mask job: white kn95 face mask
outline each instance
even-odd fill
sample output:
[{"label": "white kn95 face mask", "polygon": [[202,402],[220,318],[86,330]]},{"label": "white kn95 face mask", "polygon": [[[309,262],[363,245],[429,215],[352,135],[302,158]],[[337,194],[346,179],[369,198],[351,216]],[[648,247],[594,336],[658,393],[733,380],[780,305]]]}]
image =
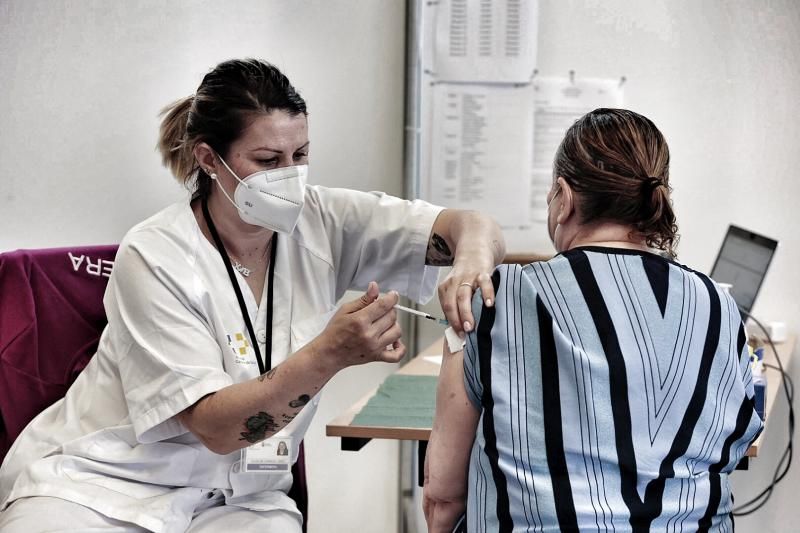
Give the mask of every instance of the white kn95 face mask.
[{"label": "white kn95 face mask", "polygon": [[[305,186],[307,181],[308,165],[292,166],[256,172],[242,179],[238,177],[221,157],[219,158],[227,169],[239,182],[235,190],[233,200],[217,180],[220,189],[226,197],[237,209],[242,220],[249,224],[259,226],[280,233],[290,234],[294,230],[303,207],[305,196]],[[216,180],[216,175],[211,178]]]}]

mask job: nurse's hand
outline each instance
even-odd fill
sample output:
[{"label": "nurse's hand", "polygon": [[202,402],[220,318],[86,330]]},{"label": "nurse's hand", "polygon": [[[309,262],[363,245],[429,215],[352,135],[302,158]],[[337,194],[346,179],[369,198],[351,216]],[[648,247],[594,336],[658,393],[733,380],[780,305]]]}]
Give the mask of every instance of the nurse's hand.
[{"label": "nurse's hand", "polygon": [[370,282],[367,292],[358,299],[344,304],[331,319],[323,332],[312,341],[312,348],[317,355],[338,369],[375,361],[390,362],[399,362],[407,350],[401,340],[402,332],[393,306],[398,303],[399,295],[394,290],[380,297],[377,283]]},{"label": "nurse's hand", "polygon": [[490,307],[494,305],[495,294],[491,279],[495,266],[501,263],[505,255],[505,242],[499,225],[489,217],[478,212],[453,209],[444,209],[437,217],[433,225],[426,254],[426,265],[445,266],[452,265],[452,270],[438,288],[440,304],[446,318],[455,332],[463,338],[465,332],[471,332],[476,326],[472,310],[472,297],[476,290],[480,287],[484,305]]},{"label": "nurse's hand", "polygon": [[[476,326],[472,310],[472,299],[476,289],[480,288],[484,304],[488,307],[493,306],[495,297],[493,284],[491,280],[491,274],[493,266],[487,266],[476,268],[468,264],[465,269],[455,265],[438,288],[438,294],[443,313],[453,329],[463,338],[465,332],[471,332]],[[485,264],[491,265],[491,261]]]}]

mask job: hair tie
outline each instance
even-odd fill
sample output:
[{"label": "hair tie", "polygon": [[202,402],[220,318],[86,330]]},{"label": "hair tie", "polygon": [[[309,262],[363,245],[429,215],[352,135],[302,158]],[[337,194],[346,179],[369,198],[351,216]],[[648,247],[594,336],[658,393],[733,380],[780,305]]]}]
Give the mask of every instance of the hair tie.
[{"label": "hair tie", "polygon": [[643,192],[648,193],[648,194],[656,189],[661,186],[665,186],[664,180],[661,178],[650,176],[646,176],[648,177],[643,178],[640,186]]}]

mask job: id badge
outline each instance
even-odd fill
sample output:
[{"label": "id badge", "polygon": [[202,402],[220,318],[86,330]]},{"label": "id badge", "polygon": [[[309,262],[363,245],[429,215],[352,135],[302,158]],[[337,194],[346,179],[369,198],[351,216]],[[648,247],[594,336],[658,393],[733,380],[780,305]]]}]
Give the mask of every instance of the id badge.
[{"label": "id badge", "polygon": [[241,450],[241,457],[242,471],[250,473],[271,473],[282,474],[290,472],[292,464],[291,459],[292,442],[293,438],[290,436],[275,436],[250,446]]}]

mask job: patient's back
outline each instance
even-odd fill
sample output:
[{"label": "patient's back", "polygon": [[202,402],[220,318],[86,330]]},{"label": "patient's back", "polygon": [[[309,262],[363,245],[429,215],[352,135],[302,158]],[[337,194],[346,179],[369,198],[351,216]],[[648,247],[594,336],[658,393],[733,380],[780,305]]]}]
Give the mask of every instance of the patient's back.
[{"label": "patient's back", "polygon": [[716,529],[731,525],[732,498],[727,477],[763,426],[753,407],[753,390],[744,330],[734,301],[707,277],[654,254],[631,250],[585,247],[568,251],[545,263],[500,266],[493,276],[497,294],[495,308],[482,308],[476,297],[477,332],[469,336],[465,352],[465,379],[468,396],[483,410],[471,456],[467,518],[469,531],[672,530]]}]

